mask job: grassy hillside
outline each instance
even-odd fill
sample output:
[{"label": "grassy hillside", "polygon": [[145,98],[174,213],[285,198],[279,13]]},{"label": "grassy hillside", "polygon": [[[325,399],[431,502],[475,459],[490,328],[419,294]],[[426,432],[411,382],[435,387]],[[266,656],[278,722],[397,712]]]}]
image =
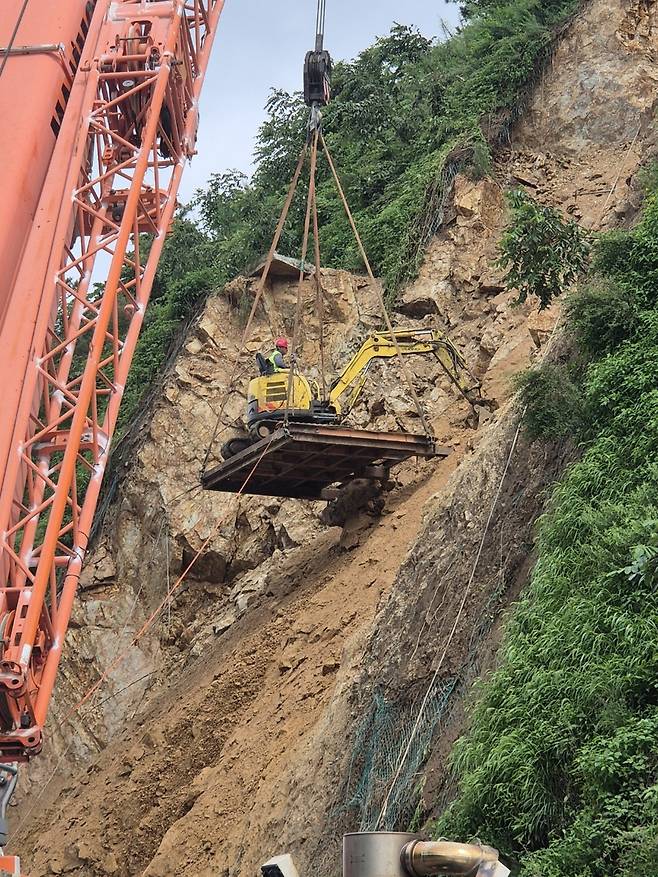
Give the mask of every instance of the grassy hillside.
[{"label": "grassy hillside", "polygon": [[[350,63],[338,63],[334,72],[334,99],[326,114],[325,136],[344,179],[346,190],[376,272],[385,278],[390,296],[417,270],[426,245],[441,221],[444,195],[458,167],[478,176],[488,169],[490,144],[501,136],[519,108],[521,98],[548,55],[556,29],[576,8],[579,0],[467,0],[464,26],[446,42],[431,41],[399,25]],[[241,272],[267,250],[304,135],[308,113],[299,96],[274,91],[267,106],[268,116],[257,137],[255,172],[251,181],[237,171],[213,176],[205,190],[198,193],[191,210],[183,211],[167,244],[122,409],[122,423],[130,422],[144,389],[159,371],[178,326],[191,312],[199,298]],[[325,166],[321,160],[319,198],[323,262],[331,267],[363,268]],[[299,191],[280,249],[291,255],[299,255],[305,192]]]},{"label": "grassy hillside", "polygon": [[457,746],[455,764],[461,787],[460,797],[436,828],[441,834],[482,837],[516,859],[523,877],[632,877],[658,875],[658,467],[655,459],[658,440],[658,189],[649,199],[642,222],[634,231],[608,235],[598,242],[593,277],[568,303],[568,323],[580,356],[565,367],[548,366],[524,379],[529,428],[538,439],[571,433],[582,446],[582,456],[556,488],[538,535],[538,560],[530,586],[508,628],[500,668],[482,685],[470,732]]}]

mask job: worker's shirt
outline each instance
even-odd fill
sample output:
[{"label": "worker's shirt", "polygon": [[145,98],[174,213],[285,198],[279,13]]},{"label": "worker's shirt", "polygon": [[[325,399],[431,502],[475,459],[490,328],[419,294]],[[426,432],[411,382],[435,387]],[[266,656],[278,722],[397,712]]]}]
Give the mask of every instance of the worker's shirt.
[{"label": "worker's shirt", "polygon": [[268,357],[268,360],[272,366],[274,372],[278,372],[283,371],[287,369],[284,358],[280,351],[276,350]]}]

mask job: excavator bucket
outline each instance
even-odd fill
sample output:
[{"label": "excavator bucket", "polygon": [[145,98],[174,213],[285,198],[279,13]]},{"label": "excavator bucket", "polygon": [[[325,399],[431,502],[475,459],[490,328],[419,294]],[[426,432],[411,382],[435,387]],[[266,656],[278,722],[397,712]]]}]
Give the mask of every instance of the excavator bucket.
[{"label": "excavator bucket", "polygon": [[223,492],[305,499],[328,499],[326,490],[334,485],[344,485],[356,479],[371,478],[385,480],[391,467],[412,457],[431,459],[449,456],[451,450],[438,446],[432,438],[402,432],[386,433],[307,424],[291,423],[202,475],[202,484],[205,489]]}]

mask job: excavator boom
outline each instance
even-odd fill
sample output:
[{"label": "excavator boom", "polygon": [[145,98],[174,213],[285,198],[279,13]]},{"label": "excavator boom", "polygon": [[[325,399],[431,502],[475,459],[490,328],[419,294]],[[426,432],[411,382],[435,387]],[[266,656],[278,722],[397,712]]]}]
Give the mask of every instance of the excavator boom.
[{"label": "excavator boom", "polygon": [[451,381],[470,403],[477,401],[480,391],[480,384],[469,372],[465,359],[449,338],[441,330],[429,329],[394,329],[393,334],[387,332],[377,333],[369,336],[359,350],[349,362],[330,390],[329,401],[345,417],[358,400],[365,384],[369,369],[374,360],[396,357],[399,349],[400,355],[434,355]]}]

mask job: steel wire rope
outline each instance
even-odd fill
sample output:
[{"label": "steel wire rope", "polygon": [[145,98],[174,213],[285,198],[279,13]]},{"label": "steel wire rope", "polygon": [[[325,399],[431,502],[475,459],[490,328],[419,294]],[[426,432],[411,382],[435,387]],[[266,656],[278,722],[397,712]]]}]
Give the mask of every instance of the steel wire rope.
[{"label": "steel wire rope", "polygon": [[377,282],[360,235],[334,163],[323,134],[319,132],[319,138],[333,176],[334,181],[353,233],[373,289],[377,295],[387,329],[391,336],[404,379],[408,387],[425,433],[429,438],[433,438],[433,433],[413,383],[411,375],[403,356],[393,328],[383,294]]},{"label": "steel wire rope", "polygon": [[8,59],[9,58],[21,24],[28,6],[29,0],[25,0],[18,16],[8,44],[5,49],[0,67],[0,76],[1,78],[5,69]]},{"label": "steel wire rope", "polygon": [[311,151],[311,160],[309,184],[301,253],[301,258],[292,339],[286,398],[286,407],[284,415],[284,424],[287,428],[289,422],[290,406],[294,399],[293,395],[296,366],[296,352],[301,321],[306,258],[308,249],[312,208],[315,188],[315,179],[317,163],[318,141],[318,132],[316,128],[313,137]]},{"label": "steel wire rope", "polygon": [[613,184],[609,191],[600,214],[597,225],[600,227],[603,221],[609,203],[616,189],[622,174],[625,170],[629,155],[634,147],[641,132],[642,125],[641,121],[636,133],[632,141],[624,154],[624,158],[619,167],[619,171]]},{"label": "steel wire rope", "polygon": [[322,393],[322,400],[327,402],[327,392],[326,369],[324,341],[324,292],[321,275],[321,261],[319,235],[319,224],[317,204],[317,187],[314,183],[313,204],[313,226],[316,293],[315,304],[319,335],[320,369]]},{"label": "steel wire rope", "polygon": [[324,37],[326,12],[326,0],[318,0],[316,14],[316,51],[322,50]]},{"label": "steel wire rope", "polygon": [[404,749],[398,758],[395,773],[389,787],[375,826],[376,831],[385,817],[392,794],[419,730],[422,719],[437,679],[442,669],[449,648],[455,635],[469,596],[493,518],[502,490],[518,441],[522,426],[524,412],[522,411],[501,478],[491,506],[485,527],[465,590],[454,622],[421,704],[409,738]]},{"label": "steel wire rope", "polygon": [[231,393],[233,389],[240,356],[243,352],[251,332],[251,327],[264,292],[266,284],[281,236],[297,187],[308,149],[306,142],[302,149],[275,232],[266,260],[258,287],[239,346],[237,355],[220,409],[202,465],[202,472],[206,467],[219,431],[222,418]]},{"label": "steel wire rope", "polygon": [[[228,511],[219,521],[208,537],[204,541],[180,576],[168,590],[164,598],[147,619],[131,641],[129,648],[135,645],[150,629],[173,595],[187,579],[190,572],[217,533],[226,522],[228,518]],[[64,720],[65,721],[78,711],[102,685],[108,677],[110,673],[126,659],[126,652],[124,652],[103,672],[97,681],[68,713]],[[272,436],[267,443],[245,479],[236,495],[238,503],[252,477],[270,447]]]}]

